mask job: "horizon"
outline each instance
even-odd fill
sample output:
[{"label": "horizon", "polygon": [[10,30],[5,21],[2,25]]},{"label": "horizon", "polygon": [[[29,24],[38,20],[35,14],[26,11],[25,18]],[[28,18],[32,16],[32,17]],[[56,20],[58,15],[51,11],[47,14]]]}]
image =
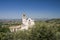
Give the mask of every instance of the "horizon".
[{"label": "horizon", "polygon": [[26,14],[29,19],[29,17],[34,18],[43,18],[41,19],[46,18],[50,18],[48,19],[56,18],[60,18],[60,0],[0,0],[0,19],[21,19],[21,16],[24,12]]}]

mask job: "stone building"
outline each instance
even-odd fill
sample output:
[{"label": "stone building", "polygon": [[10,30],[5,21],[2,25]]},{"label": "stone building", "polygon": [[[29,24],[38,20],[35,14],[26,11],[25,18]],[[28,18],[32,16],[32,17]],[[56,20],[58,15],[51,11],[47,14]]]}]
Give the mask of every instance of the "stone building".
[{"label": "stone building", "polygon": [[27,17],[24,13],[22,16],[22,24],[17,26],[13,26],[9,27],[11,32],[15,32],[19,30],[25,30],[23,29],[28,30],[28,28],[33,26],[34,25],[35,25],[34,19],[33,21],[31,18],[27,18]]}]

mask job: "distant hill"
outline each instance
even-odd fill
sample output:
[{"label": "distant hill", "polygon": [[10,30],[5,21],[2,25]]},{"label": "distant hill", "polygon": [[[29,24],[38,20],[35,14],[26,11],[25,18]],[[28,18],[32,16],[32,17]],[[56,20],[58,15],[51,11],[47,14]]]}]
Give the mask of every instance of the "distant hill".
[{"label": "distant hill", "polygon": [[21,22],[21,19],[0,19],[0,22]]},{"label": "distant hill", "polygon": [[35,21],[43,21],[50,20],[48,18],[34,18]]},{"label": "distant hill", "polygon": [[48,22],[53,23],[54,22],[60,24],[60,18],[58,19],[50,19],[45,21]]}]

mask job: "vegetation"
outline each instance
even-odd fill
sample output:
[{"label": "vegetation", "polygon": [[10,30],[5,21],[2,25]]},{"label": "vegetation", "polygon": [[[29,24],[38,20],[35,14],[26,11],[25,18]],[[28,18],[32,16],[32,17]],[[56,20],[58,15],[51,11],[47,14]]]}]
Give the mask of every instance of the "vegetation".
[{"label": "vegetation", "polygon": [[29,30],[24,30],[20,31],[22,30],[16,32],[12,32],[12,34],[9,29],[10,28],[4,27],[2,27],[2,23],[0,23],[0,40],[60,40],[60,20],[54,19],[53,20],[41,21],[35,21],[35,26],[34,26],[30,29],[29,27]]}]

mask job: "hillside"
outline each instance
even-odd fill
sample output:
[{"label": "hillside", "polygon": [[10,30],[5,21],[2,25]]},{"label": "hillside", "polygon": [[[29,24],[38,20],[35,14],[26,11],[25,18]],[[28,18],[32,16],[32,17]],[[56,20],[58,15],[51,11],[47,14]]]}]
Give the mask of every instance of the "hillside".
[{"label": "hillside", "polygon": [[[0,39],[3,40],[60,40],[60,19],[49,19],[51,20],[41,21],[43,20],[35,21],[35,26],[32,26],[34,27],[27,29],[29,30],[23,30],[25,31],[21,30],[16,32],[10,32],[9,28],[4,26],[3,27],[1,26],[5,24],[2,24],[5,22],[1,23],[3,22],[0,22]],[[11,24],[7,24],[10,26],[10,25],[13,26]],[[14,25],[17,25],[14,23],[13,21]],[[58,24],[58,22],[59,22],[59,23]]]}]

